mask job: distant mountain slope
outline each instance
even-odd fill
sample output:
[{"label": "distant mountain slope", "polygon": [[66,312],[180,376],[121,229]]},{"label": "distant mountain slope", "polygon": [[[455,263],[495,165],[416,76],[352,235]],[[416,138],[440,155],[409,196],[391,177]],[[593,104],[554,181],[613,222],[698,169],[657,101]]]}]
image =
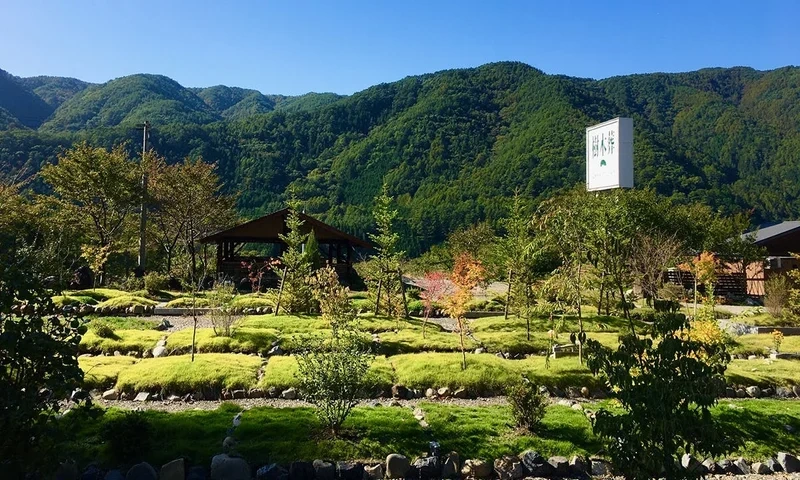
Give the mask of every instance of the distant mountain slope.
[{"label": "distant mountain slope", "polygon": [[311,111],[319,108],[346,97],[333,93],[318,93],[312,92],[297,96],[279,96],[275,109],[288,112]]},{"label": "distant mountain slope", "polygon": [[74,78],[49,76],[34,76],[36,77],[17,78],[18,82],[32,91],[54,109],[58,108],[59,106],[79,92],[87,88],[91,84]]},{"label": "distant mountain slope", "polygon": [[46,118],[53,112],[53,108],[35,94],[20,83],[16,78],[4,70],[0,70],[0,108],[3,108],[7,113],[4,115],[6,123],[10,123],[7,118],[9,115],[17,119],[22,125],[32,128],[38,128]]},{"label": "distant mountain slope", "polygon": [[49,131],[64,130],[76,130],[114,126],[123,124],[130,125],[148,120],[154,123],[193,123],[202,124],[219,120],[220,116],[196,95],[167,76],[139,74],[116,79],[101,85],[91,86],[78,93],[60,106],[42,128]]}]

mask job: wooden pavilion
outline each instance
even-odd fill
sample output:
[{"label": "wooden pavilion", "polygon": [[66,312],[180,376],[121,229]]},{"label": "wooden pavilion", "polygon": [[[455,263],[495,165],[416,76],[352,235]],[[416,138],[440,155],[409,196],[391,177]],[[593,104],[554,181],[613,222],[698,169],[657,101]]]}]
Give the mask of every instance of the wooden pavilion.
[{"label": "wooden pavilion", "polygon": [[[287,246],[278,235],[288,233],[286,219],[290,210],[286,208],[202,238],[200,242],[204,244],[216,244],[217,248],[216,258],[217,274],[234,279],[247,276],[247,269],[243,266],[243,262],[258,261],[267,261],[270,257],[257,257],[241,255],[243,247],[248,244],[275,244],[281,252]],[[355,248],[372,249],[373,245],[367,241],[341,231],[304,213],[299,213],[300,218],[304,221],[302,233],[313,233],[320,247],[321,258],[334,266],[340,278],[345,279],[351,275]]]}]

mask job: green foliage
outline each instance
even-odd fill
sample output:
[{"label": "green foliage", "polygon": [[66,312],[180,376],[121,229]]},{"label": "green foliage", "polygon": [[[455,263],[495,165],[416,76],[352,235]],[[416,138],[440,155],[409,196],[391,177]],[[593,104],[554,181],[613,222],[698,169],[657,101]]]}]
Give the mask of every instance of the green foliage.
[{"label": "green foliage", "polygon": [[148,453],[152,442],[153,429],[150,423],[149,418],[143,411],[128,411],[108,418],[103,424],[101,438],[107,445],[112,461],[118,464],[132,465],[145,459],[144,455]]},{"label": "green foliage", "polygon": [[239,323],[241,316],[232,305],[237,293],[233,285],[217,285],[217,288],[208,294],[206,298],[211,309],[209,313],[212,323],[212,327],[215,335],[225,337],[231,337]]},{"label": "green foliage", "polygon": [[82,356],[78,359],[80,367],[84,375],[84,386],[89,389],[95,389],[104,390],[112,387],[115,385],[119,372],[139,361],[135,357],[127,356],[121,356],[105,355],[103,356]]},{"label": "green foliage", "polygon": [[116,310],[122,310],[130,307],[139,305],[142,306],[155,306],[158,302],[142,297],[130,295],[121,295],[123,296],[114,297],[99,303],[96,306],[97,309],[106,308],[110,308]]},{"label": "green foliage", "polygon": [[281,279],[281,292],[280,305],[276,307],[293,314],[308,313],[312,306],[312,291],[307,282],[311,275],[312,269],[311,258],[302,251],[309,235],[301,232],[305,223],[300,216],[300,205],[294,197],[290,202],[290,209],[285,221],[288,233],[279,235],[280,239],[287,245],[280,258],[280,266],[279,275]]},{"label": "green foliage", "polygon": [[169,278],[167,275],[161,274],[157,272],[149,272],[144,275],[144,287],[147,292],[151,294],[156,294],[169,288]]},{"label": "green foliage", "polygon": [[367,278],[369,286],[375,293],[377,305],[375,309],[376,314],[382,311],[390,317],[400,317],[405,315],[405,306],[402,302],[401,293],[401,275],[400,264],[405,253],[397,248],[401,238],[394,226],[399,212],[393,205],[393,199],[389,194],[389,185],[384,184],[381,194],[375,198],[375,204],[373,212],[377,232],[369,235],[376,248],[377,254],[370,262],[370,267],[367,271]]},{"label": "green foliage", "polygon": [[539,391],[538,387],[527,380],[524,380],[509,386],[506,392],[506,398],[511,409],[511,414],[514,419],[517,426],[532,432],[536,432],[544,416],[548,401],[545,395]]},{"label": "green foliage", "polygon": [[764,301],[764,306],[769,314],[775,318],[781,318],[784,313],[784,309],[788,307],[791,296],[792,285],[789,279],[786,275],[778,275],[769,277],[764,283],[764,288],[765,292]]},{"label": "green foliage", "polygon": [[256,373],[261,364],[260,358],[246,355],[208,353],[196,355],[193,363],[189,355],[182,355],[145,359],[120,372],[118,378],[117,389],[128,392],[151,391],[162,391],[180,393],[194,392],[206,388],[223,389],[252,388],[256,382]]},{"label": "green foliage", "polygon": [[109,323],[101,320],[95,320],[90,323],[90,328],[93,333],[99,337],[107,339],[119,340],[119,337],[116,335],[114,327]]},{"label": "green foliage", "polygon": [[653,321],[652,338],[627,335],[621,338],[619,348],[614,351],[591,340],[587,342],[589,357],[588,365],[594,374],[605,374],[613,395],[621,404],[625,412],[617,414],[605,409],[598,410],[593,421],[593,431],[609,443],[608,451],[614,464],[626,478],[654,478],[664,475],[668,478],[688,478],[694,474],[679,467],[680,455],[685,452],[702,456],[723,454],[730,450],[732,439],[726,437],[709,413],[725,386],[724,371],[730,359],[724,347],[685,339],[683,333],[690,325],[683,314],[658,314]]}]

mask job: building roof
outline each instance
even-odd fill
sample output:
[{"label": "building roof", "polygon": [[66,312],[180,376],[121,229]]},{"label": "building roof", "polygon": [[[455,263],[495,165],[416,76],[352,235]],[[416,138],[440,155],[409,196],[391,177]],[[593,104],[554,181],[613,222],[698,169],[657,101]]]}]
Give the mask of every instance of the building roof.
[{"label": "building roof", "polygon": [[[287,232],[285,222],[289,211],[288,207],[205,237],[200,239],[200,243],[214,243],[220,241],[230,241],[246,243],[282,243],[279,236]],[[337,229],[304,213],[299,213],[300,217],[304,222],[304,234],[313,230],[318,242],[323,243],[346,240],[354,246],[365,248],[374,248],[371,243]]]},{"label": "building roof", "polygon": [[760,245],[765,242],[773,240],[800,230],[800,221],[785,221],[780,223],[760,228],[754,231],[743,234],[743,238],[748,238],[754,235],[754,243]]}]

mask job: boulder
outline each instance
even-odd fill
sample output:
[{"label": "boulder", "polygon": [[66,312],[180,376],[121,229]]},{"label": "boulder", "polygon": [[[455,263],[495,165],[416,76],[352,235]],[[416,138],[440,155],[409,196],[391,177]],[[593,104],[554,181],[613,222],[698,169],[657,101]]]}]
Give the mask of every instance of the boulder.
[{"label": "boulder", "polygon": [[742,473],[740,474],[748,475],[751,473],[751,469],[747,462],[741,457],[737,458],[733,463],[736,468]]},{"label": "boulder", "polygon": [[761,397],[772,397],[775,393],[773,389],[771,388],[764,388],[761,393]]},{"label": "boulder", "polygon": [[494,460],[494,469],[497,475],[500,480],[521,480],[525,475],[522,463],[518,457],[514,456],[502,456],[504,457]]},{"label": "boulder", "polygon": [[681,464],[682,468],[690,472],[700,473],[701,469],[708,470],[702,463],[690,454],[686,453],[681,457]]},{"label": "boulder", "polygon": [[252,388],[248,393],[248,397],[251,398],[262,398],[265,396],[265,392],[262,389],[258,388]]},{"label": "boulder", "polygon": [[425,396],[428,398],[432,398],[436,397],[437,393],[435,392],[437,391],[432,388],[427,388],[425,392]]},{"label": "boulder", "polygon": [[162,357],[167,355],[167,352],[166,347],[162,346],[158,346],[152,349],[152,355],[155,359],[156,358]]},{"label": "boulder", "polygon": [[114,401],[118,399],[119,397],[119,392],[115,389],[109,389],[111,390],[106,390],[102,395],[102,399],[105,400],[110,401]]},{"label": "boulder", "polygon": [[313,466],[315,473],[315,480],[334,480],[336,477],[336,466],[332,463],[321,460],[316,460],[313,462]]},{"label": "boulder", "polygon": [[569,469],[571,474],[576,476],[581,477],[585,476],[588,472],[588,465],[586,460],[584,457],[575,455],[570,459],[569,464]]},{"label": "boulder", "polygon": [[184,459],[176,459],[162,466],[160,471],[159,480],[185,480],[186,475],[186,465]]},{"label": "boulder", "polygon": [[442,466],[441,473],[441,478],[445,479],[458,478],[461,469],[460,462],[460,458],[457,452],[451,452],[445,456]]},{"label": "boulder", "polygon": [[739,398],[746,398],[748,395],[745,389],[741,388],[740,388],[736,390],[736,397]]},{"label": "boulder", "polygon": [[280,397],[280,398],[289,400],[293,400],[297,398],[297,393],[296,389],[292,387],[281,392]]},{"label": "boulder", "polygon": [[557,475],[561,476],[565,476],[569,474],[569,463],[568,459],[562,456],[553,456],[547,461],[554,469]]},{"label": "boulder", "polygon": [[259,468],[256,473],[256,480],[288,480],[288,472],[283,468],[279,464],[272,464],[266,465]]},{"label": "boulder", "polygon": [[738,469],[729,459],[723,459],[717,462],[718,473],[733,474],[738,474]]},{"label": "boulder", "polygon": [[780,386],[776,388],[776,393],[775,391],[776,396],[777,396],[781,398],[790,398],[794,396],[794,394],[790,388],[784,387],[780,387]]},{"label": "boulder", "polygon": [[780,465],[785,473],[793,473],[800,472],[800,460],[795,456],[791,454],[785,452],[781,452],[777,454],[777,461]]},{"label": "boulder", "polygon": [[465,461],[461,471],[462,476],[479,479],[491,478],[492,474],[492,466],[483,460],[475,459],[470,459]]},{"label": "boulder", "polygon": [[337,462],[338,478],[341,480],[362,480],[365,474],[363,465],[359,463],[349,462]]},{"label": "boulder", "polygon": [[386,459],[386,478],[391,479],[404,479],[410,468],[410,463],[407,457],[397,454],[389,454]]},{"label": "boulder", "polygon": [[397,384],[398,385],[393,385],[391,391],[393,399],[394,398],[404,399],[408,398],[408,390],[405,386]]},{"label": "boulder", "polygon": [[279,345],[278,345],[271,347],[269,351],[267,352],[267,356],[279,356],[284,354],[284,352]]},{"label": "boulder", "polygon": [[238,389],[233,391],[232,394],[233,399],[243,399],[247,398],[247,391],[242,389]]},{"label": "boulder", "polygon": [[267,398],[277,398],[281,395],[281,390],[276,387],[272,386],[274,387],[270,387],[267,391]]},{"label": "boulder", "polygon": [[791,387],[794,394],[796,397],[800,397],[800,385],[795,385]]},{"label": "boulder", "polygon": [[474,352],[476,354],[481,354],[485,353],[485,349],[481,347],[477,348],[476,348]]},{"label": "boulder", "polygon": [[[114,470],[109,470],[106,474],[104,478],[104,480],[124,480],[125,478],[121,471],[118,469],[112,469]],[[205,480],[205,478],[201,479]]]},{"label": "boulder", "polygon": [[312,462],[296,461],[290,464],[289,469],[288,476],[289,480],[314,480],[315,476],[315,470]]},{"label": "boulder", "polygon": [[532,450],[527,450],[521,454],[522,463],[527,475],[535,477],[544,477],[552,475],[554,471],[553,467],[539,452]]},{"label": "boulder", "polygon": [[588,388],[584,386],[580,390],[581,397],[586,398],[590,398],[590,392]]},{"label": "boulder", "polygon": [[251,480],[251,471],[250,467],[246,461],[239,457],[234,457],[224,453],[216,455],[212,458],[210,480]]},{"label": "boulder", "polygon": [[143,462],[131,467],[128,471],[125,478],[127,480],[157,480],[158,476],[156,471],[149,463]]},{"label": "boulder", "polygon": [[144,314],[145,310],[143,305],[134,305],[132,308],[132,312],[134,315],[138,315],[140,316]]},{"label": "boulder", "polygon": [[761,462],[754,462],[750,467],[752,474],[763,475],[771,474],[772,472],[770,468],[765,464]]},{"label": "boulder", "polygon": [[464,399],[468,398],[468,394],[467,390],[463,388],[459,388],[453,392],[453,397],[459,399]]},{"label": "boulder", "polygon": [[735,398],[736,396],[736,390],[731,387],[726,387],[725,393],[725,397],[730,398]]},{"label": "boulder", "polygon": [[610,463],[604,460],[600,459],[591,459],[591,475],[594,476],[606,477],[612,475],[612,469]]},{"label": "boulder", "polygon": [[443,397],[449,397],[451,394],[451,390],[447,387],[441,387],[443,388],[439,388],[437,392],[438,396]]},{"label": "boulder", "polygon": [[230,455],[235,455],[237,450],[238,443],[234,437],[228,435],[223,441],[223,452]]},{"label": "boulder", "polygon": [[147,392],[140,392],[135,396],[134,401],[137,402],[145,402],[149,400],[150,396],[151,395]]},{"label": "boulder", "polygon": [[765,465],[769,468],[771,472],[778,473],[783,471],[783,468],[781,464],[774,458],[770,458],[766,460]]},{"label": "boulder", "polygon": [[702,462],[702,466],[705,470],[708,473],[715,474],[720,472],[719,468],[717,464],[713,459],[709,458],[707,459],[706,459]]},{"label": "boulder", "polygon": [[440,478],[441,474],[441,465],[438,457],[433,456],[416,459],[412,466],[416,469],[421,480],[428,480]]},{"label": "boulder", "polygon": [[573,404],[572,404],[571,408],[574,410],[581,411],[585,410],[584,409],[583,405],[577,402]]},{"label": "boulder", "polygon": [[371,466],[365,466],[364,469],[366,475],[369,480],[383,480],[384,476],[384,466],[381,464]]},{"label": "boulder", "polygon": [[751,386],[746,388],[746,392],[749,397],[754,398],[758,398],[760,397],[762,392],[761,391],[760,387],[756,386]]}]

